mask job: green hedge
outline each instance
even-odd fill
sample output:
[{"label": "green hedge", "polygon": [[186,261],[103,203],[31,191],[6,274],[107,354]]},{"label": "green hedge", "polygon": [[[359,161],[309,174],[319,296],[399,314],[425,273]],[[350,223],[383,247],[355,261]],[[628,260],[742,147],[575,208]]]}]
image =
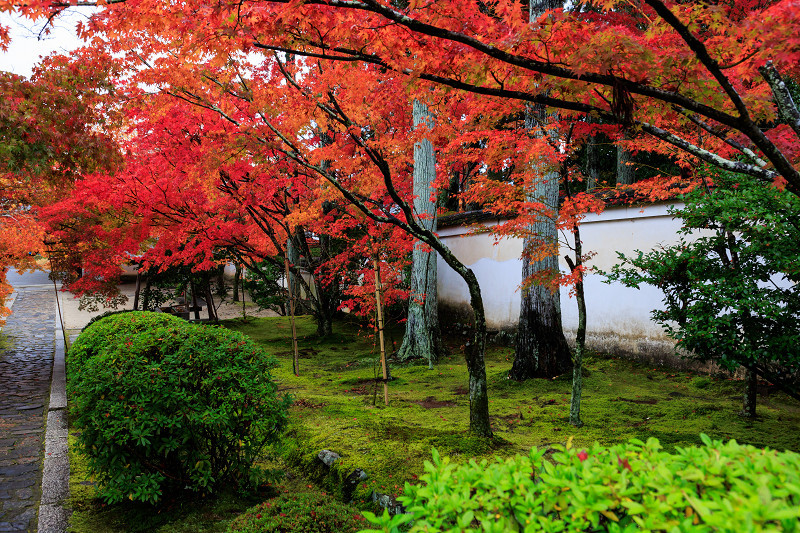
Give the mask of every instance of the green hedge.
[{"label": "green hedge", "polygon": [[98,483],[100,494],[109,503],[127,499],[155,503],[168,491],[188,490],[204,494],[213,492],[223,485],[246,486],[257,480],[251,466],[266,444],[276,440],[285,426],[289,397],[280,398],[268,370],[276,363],[246,336],[216,327],[194,325],[164,314],[140,312],[113,315],[96,322],[79,336],[68,356],[68,389],[72,425],[79,433],[78,442]]},{"label": "green hedge", "polygon": [[528,457],[519,456],[501,461],[454,465],[434,452],[432,465],[429,461],[418,485],[405,485],[405,496],[399,498],[407,507],[410,514],[378,517],[364,512],[369,520],[386,531],[396,532],[411,526],[410,531],[440,532],[583,531],[635,532],[644,531],[685,532],[709,532],[800,531],[800,454],[759,449],[730,442],[713,441],[701,434],[705,446],[681,448],[674,454],[664,452],[656,439],[651,438],[646,443],[633,439],[627,443],[609,447],[596,444],[589,450],[561,447],[548,460],[544,450],[532,450]]}]

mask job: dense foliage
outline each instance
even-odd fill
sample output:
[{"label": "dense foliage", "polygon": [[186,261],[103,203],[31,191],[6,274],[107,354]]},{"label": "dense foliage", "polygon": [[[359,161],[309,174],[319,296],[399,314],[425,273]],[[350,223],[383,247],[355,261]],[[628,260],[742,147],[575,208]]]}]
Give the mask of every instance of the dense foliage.
[{"label": "dense foliage", "polygon": [[622,263],[613,269],[610,278],[633,288],[648,282],[664,291],[664,310],[653,310],[653,316],[691,357],[706,361],[711,359],[732,370],[740,365],[750,368],[794,395],[798,394],[797,374],[800,369],[800,324],[797,319],[800,309],[800,252],[797,247],[800,236],[800,198],[775,187],[767,187],[742,177],[721,176],[713,189],[698,189],[685,196],[685,207],[671,211],[683,221],[681,232],[683,236],[678,244],[630,257],[620,256]]},{"label": "dense foliage", "polygon": [[337,501],[332,497],[317,493],[286,493],[252,508],[234,520],[228,532],[247,533],[268,533],[289,531],[299,533],[353,533],[363,527],[363,517],[355,512],[354,508]]},{"label": "dense foliage", "polygon": [[575,531],[730,531],[797,531],[800,517],[800,454],[739,445],[735,440],[724,443],[700,435],[706,446],[681,448],[674,454],[663,452],[657,439],[651,438],[645,443],[632,438],[628,443],[607,447],[596,444],[589,450],[557,446],[551,462],[546,456],[547,450],[533,448],[529,455],[491,462],[485,460],[457,466],[434,452],[433,463],[428,462],[420,484],[405,486],[405,496],[399,499],[408,507],[408,515],[375,517],[365,512],[367,518],[383,527],[383,531],[399,531],[402,524],[412,523],[410,531],[440,532]]},{"label": "dense foliage", "polygon": [[99,483],[100,494],[108,503],[128,499],[156,503],[169,491],[189,490],[201,494],[211,493],[223,485],[247,486],[259,478],[251,466],[267,444],[276,440],[286,423],[287,397],[279,397],[268,371],[275,361],[243,335],[218,328],[193,325],[163,314],[133,312],[110,316],[93,324],[77,340],[68,358],[68,378],[72,423],[80,432],[79,445]]}]

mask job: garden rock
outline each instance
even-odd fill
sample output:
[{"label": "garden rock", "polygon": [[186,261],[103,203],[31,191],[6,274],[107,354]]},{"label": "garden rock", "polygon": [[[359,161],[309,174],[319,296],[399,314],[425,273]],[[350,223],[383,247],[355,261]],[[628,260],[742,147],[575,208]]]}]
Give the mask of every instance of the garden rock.
[{"label": "garden rock", "polygon": [[360,468],[356,468],[345,479],[342,489],[343,498],[345,502],[351,502],[353,494],[359,483],[369,478],[367,473]]},{"label": "garden rock", "polygon": [[382,507],[388,510],[390,514],[402,514],[406,513],[406,508],[391,495],[383,494],[373,490],[371,497],[372,501]]},{"label": "garden rock", "polygon": [[340,460],[340,455],[327,449],[323,449],[318,453],[318,457],[326,466],[331,467],[339,458]]}]

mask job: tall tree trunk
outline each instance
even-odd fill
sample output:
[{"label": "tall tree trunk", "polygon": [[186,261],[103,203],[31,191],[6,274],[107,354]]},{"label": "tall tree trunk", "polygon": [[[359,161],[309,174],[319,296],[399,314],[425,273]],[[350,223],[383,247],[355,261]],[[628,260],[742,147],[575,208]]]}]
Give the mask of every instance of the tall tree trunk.
[{"label": "tall tree trunk", "polygon": [[[630,185],[634,183],[635,179],[635,168],[633,164],[633,154],[621,146],[617,146],[617,166],[616,185]],[[630,133],[626,130],[623,135],[623,140],[628,140],[631,138]]]},{"label": "tall tree trunk", "polygon": [[[531,285],[522,290],[520,314],[515,355],[509,378],[519,381],[535,377],[548,378],[562,374],[571,367],[571,354],[562,328],[559,291],[540,285]],[[543,244],[554,246],[554,254],[536,261],[531,261],[528,253],[523,255],[522,277],[526,279],[536,272],[552,272],[555,276],[558,272],[557,246],[558,240],[556,221],[558,215],[559,173],[545,170],[547,163],[539,163],[542,171],[532,190],[528,191],[528,200],[543,202],[551,212],[539,215],[537,221],[530,225],[523,244],[526,251]],[[558,0],[531,0],[529,16],[532,23],[547,10],[562,7],[563,3]],[[529,108],[526,117],[526,125],[530,130],[535,127],[537,120],[546,120],[544,110]]]},{"label": "tall tree trunk", "polygon": [[743,417],[750,418],[756,418],[757,392],[757,381],[758,377],[757,373],[750,369],[746,369],[745,380],[744,378],[745,386],[743,396],[743,406],[741,414]]},{"label": "tall tree trunk", "polygon": [[[411,289],[405,335],[396,356],[401,360],[424,358],[428,360],[430,367],[443,353],[437,307],[437,257],[435,252],[427,245],[419,241],[415,244],[412,256]],[[431,199],[433,190],[431,185],[435,178],[435,154],[431,142],[426,138],[414,144],[413,194],[415,198],[413,204],[416,220],[419,225],[433,232],[437,231],[436,202]],[[423,125],[431,128],[433,119],[428,109],[427,105],[415,99],[413,103],[413,122],[415,127]]]},{"label": "tall tree trunk", "polygon": [[[522,291],[520,315],[514,361],[508,378],[520,381],[532,378],[550,378],[562,374],[571,368],[570,350],[563,332],[560,309],[560,297],[559,292],[541,284],[532,284]],[[539,238],[546,243],[557,242],[555,220],[548,217],[542,217],[528,229],[534,236],[524,239],[524,246],[528,248],[540,245]],[[532,275],[543,271],[557,273],[558,266],[557,255],[552,255],[533,262],[527,254],[523,257],[522,278],[526,279]],[[537,190],[544,189],[548,205],[556,205],[558,192],[558,173],[550,173],[546,177],[547,182],[537,186]]]},{"label": "tall tree trunk", "polygon": [[[586,175],[587,177],[586,190],[590,191],[597,187],[599,178],[599,153],[597,135],[593,134],[586,139]],[[591,118],[588,121],[593,122]]]}]

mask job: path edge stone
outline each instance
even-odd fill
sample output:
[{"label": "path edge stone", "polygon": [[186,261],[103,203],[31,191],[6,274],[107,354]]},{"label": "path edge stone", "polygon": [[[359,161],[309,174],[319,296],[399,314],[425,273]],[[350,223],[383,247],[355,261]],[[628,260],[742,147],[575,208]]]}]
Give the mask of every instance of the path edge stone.
[{"label": "path edge stone", "polygon": [[67,529],[71,511],[65,507],[69,494],[69,481],[68,432],[66,390],[64,333],[57,307],[54,332],[55,349],[51,382],[50,401],[48,409],[45,436],[45,451],[38,521],[38,533],[64,533]]}]

